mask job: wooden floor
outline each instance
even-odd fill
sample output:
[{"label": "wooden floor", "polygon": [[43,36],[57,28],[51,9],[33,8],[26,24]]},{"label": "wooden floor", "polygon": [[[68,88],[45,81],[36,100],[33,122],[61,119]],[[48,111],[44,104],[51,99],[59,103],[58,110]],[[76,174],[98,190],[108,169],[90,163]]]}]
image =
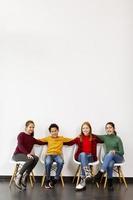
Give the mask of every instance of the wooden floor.
[{"label": "wooden floor", "polygon": [[59,184],[58,183],[54,189],[48,189],[42,188],[40,187],[40,183],[36,183],[33,189],[31,189],[29,185],[26,191],[19,191],[13,184],[11,188],[11,190],[8,185],[10,183],[7,181],[1,181],[0,184],[0,200],[132,200],[133,198],[133,184],[128,184],[128,188],[127,191],[123,185],[115,184],[115,191],[111,192],[106,189],[101,188],[99,189],[93,184],[87,184],[87,189],[84,191],[76,192],[75,189],[74,185],[71,183],[65,183],[65,187],[64,188]]}]

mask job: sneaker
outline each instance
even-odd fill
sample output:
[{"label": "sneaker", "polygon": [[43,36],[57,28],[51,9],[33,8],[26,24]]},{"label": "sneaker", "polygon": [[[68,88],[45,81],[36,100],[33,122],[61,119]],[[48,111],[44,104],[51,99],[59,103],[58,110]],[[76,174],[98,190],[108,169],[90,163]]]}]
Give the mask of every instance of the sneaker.
[{"label": "sneaker", "polygon": [[57,182],[57,179],[52,179],[54,180],[51,180],[49,184],[51,188],[53,188]]},{"label": "sneaker", "polygon": [[94,177],[94,181],[97,182],[99,182],[104,174],[106,173],[104,172],[99,171]]},{"label": "sneaker", "polygon": [[85,178],[81,178],[80,183],[76,186],[76,190],[82,190],[86,188],[86,183]]},{"label": "sneaker", "polygon": [[50,189],[51,188],[50,184],[50,180],[46,180],[45,187],[46,189]]},{"label": "sneaker", "polygon": [[84,170],[86,179],[90,178],[91,177],[91,173],[89,167],[85,166],[87,167],[84,167]]}]

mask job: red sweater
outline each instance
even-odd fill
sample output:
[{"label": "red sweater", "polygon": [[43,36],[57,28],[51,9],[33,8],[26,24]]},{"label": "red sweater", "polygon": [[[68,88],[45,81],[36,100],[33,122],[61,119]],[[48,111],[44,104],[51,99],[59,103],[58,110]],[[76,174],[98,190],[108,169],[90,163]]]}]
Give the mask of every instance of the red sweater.
[{"label": "red sweater", "polygon": [[97,153],[96,151],[97,149],[97,143],[104,143],[95,135],[93,133],[91,139],[90,136],[82,136],[82,140],[81,142],[79,137],[77,137],[71,141],[67,143],[64,144],[70,145],[77,144],[78,148],[76,153],[75,154],[75,159],[78,160],[78,157],[81,152],[89,153],[92,154],[94,161],[98,160],[97,159],[97,155],[96,157]]},{"label": "red sweater", "polygon": [[30,135],[27,134],[23,132],[21,132],[18,136],[17,138],[18,142],[17,146],[15,150],[14,154],[22,153],[27,155],[28,154],[30,153],[32,149],[34,144],[43,145],[47,143],[40,141],[36,139]]}]

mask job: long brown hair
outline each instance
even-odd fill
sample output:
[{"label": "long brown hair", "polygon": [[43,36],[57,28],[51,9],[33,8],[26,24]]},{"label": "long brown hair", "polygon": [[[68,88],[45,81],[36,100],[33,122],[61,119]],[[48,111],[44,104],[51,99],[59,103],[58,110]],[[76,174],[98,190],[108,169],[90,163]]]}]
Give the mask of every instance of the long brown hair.
[{"label": "long brown hair", "polygon": [[84,122],[81,126],[80,140],[80,142],[82,142],[82,138],[84,134],[82,130],[84,125],[87,125],[90,129],[90,134],[89,132],[90,138],[91,141],[92,139],[92,128],[89,122]]}]

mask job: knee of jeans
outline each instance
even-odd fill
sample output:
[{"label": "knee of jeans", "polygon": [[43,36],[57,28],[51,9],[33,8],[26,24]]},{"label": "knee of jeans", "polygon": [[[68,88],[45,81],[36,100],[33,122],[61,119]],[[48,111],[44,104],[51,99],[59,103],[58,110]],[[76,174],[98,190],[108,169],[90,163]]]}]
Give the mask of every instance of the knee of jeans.
[{"label": "knee of jeans", "polygon": [[115,154],[113,152],[109,152],[108,154],[113,156]]},{"label": "knee of jeans", "polygon": [[57,164],[62,166],[63,164],[64,166],[64,161],[63,160],[59,160],[57,163]]},{"label": "knee of jeans", "polygon": [[113,169],[114,163],[115,162],[110,162],[108,166],[109,169]]},{"label": "knee of jeans", "polygon": [[85,157],[86,155],[87,154],[83,152],[78,155],[81,157]]},{"label": "knee of jeans", "polygon": [[45,165],[48,166],[48,165],[52,165],[52,161],[50,159],[46,159],[45,161]]},{"label": "knee of jeans", "polygon": [[115,155],[111,152],[109,152],[104,156],[107,157],[113,157]]}]

